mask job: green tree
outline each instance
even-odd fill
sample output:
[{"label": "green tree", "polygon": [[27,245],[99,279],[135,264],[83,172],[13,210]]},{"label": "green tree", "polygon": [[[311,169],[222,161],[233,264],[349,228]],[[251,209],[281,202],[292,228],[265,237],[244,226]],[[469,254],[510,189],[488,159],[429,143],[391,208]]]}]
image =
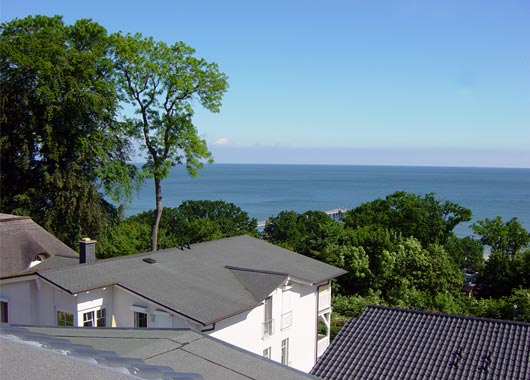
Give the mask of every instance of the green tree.
[{"label": "green tree", "polygon": [[113,78],[113,68],[108,57],[109,41],[105,28],[89,20],[79,20],[72,26],[65,25],[60,17],[32,16],[3,23],[0,28],[0,93],[2,98],[0,123],[1,179],[1,194],[0,207],[3,212],[28,215],[71,246],[75,246],[82,235],[99,236],[113,211],[99,191],[104,191],[115,200],[126,198],[134,188],[135,168],[127,163],[130,150],[128,134],[124,124],[116,122],[118,105]]},{"label": "green tree", "polygon": [[325,212],[317,211],[307,211],[301,214],[291,211],[284,211],[268,220],[262,235],[264,239],[283,247],[330,264],[339,266],[344,265],[344,259],[341,249],[344,232],[342,224],[330,218]]},{"label": "green tree", "polygon": [[491,247],[492,252],[499,252],[512,257],[517,253],[528,246],[530,242],[530,233],[522,227],[517,218],[513,218],[505,223],[500,216],[493,219],[480,220],[472,226],[473,231],[480,236],[481,243]]},{"label": "green tree", "polygon": [[218,224],[223,237],[227,237],[245,234],[252,235],[256,235],[257,221],[255,218],[249,218],[248,213],[244,211],[239,207],[232,203],[219,200],[215,201],[205,200],[195,200],[191,201],[185,201],[180,204],[178,208],[179,214],[186,220],[190,222],[197,219],[209,219],[214,221]]},{"label": "green tree", "polygon": [[417,302],[416,308],[424,308],[432,306],[435,296],[439,293],[446,293],[460,290],[463,284],[463,273],[450,258],[441,245],[432,245],[424,249],[416,238],[407,238],[397,245],[392,254],[395,258],[394,270],[389,279],[382,289],[383,296],[391,304],[400,305],[400,300],[405,300],[408,307]]},{"label": "green tree", "polygon": [[[256,219],[250,219],[247,213],[234,204],[222,201],[184,201],[176,208],[164,208],[159,228],[158,248],[178,247],[184,245],[245,234],[257,236]],[[147,251],[152,247],[149,240],[151,224],[156,210],[150,210],[127,218],[118,223],[113,224],[107,228],[107,233],[98,245],[98,253],[100,257],[109,257]]]},{"label": "green tree", "polygon": [[457,265],[469,272],[473,273],[482,271],[484,267],[484,248],[481,242],[469,236],[460,239],[453,234],[451,234],[448,239],[444,247]]},{"label": "green tree", "polygon": [[126,119],[136,130],[138,135],[142,139],[146,154],[147,163],[143,168],[146,175],[154,178],[156,211],[152,222],[151,233],[151,249],[156,249],[158,244],[158,230],[163,211],[161,181],[167,177],[172,166],[185,163],[188,173],[193,176],[197,176],[197,170],[203,166],[204,161],[211,162],[212,158],[205,141],[199,137],[198,132],[192,121],[194,113],[194,103],[198,102],[206,109],[212,112],[219,112],[223,94],[228,89],[227,76],[220,72],[217,65],[192,56],[196,51],[182,42],[169,45],[138,34],[133,35],[113,34],[114,60],[124,100],[134,107],[137,116]]},{"label": "green tree", "polygon": [[389,230],[397,231],[404,237],[416,237],[424,247],[430,244],[445,244],[453,229],[460,223],[471,219],[471,210],[449,201],[442,203],[431,193],[421,196],[400,191],[387,196],[385,199],[377,199],[371,202],[365,203],[354,209],[347,211],[345,218],[346,227],[354,228],[371,225],[378,225]]}]

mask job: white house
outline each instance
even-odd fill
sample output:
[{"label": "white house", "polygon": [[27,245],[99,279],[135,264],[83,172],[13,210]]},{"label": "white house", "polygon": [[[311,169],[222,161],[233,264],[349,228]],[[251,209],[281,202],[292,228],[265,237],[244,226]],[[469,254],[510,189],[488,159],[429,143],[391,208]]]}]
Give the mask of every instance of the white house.
[{"label": "white house", "polygon": [[[331,279],[346,273],[341,269],[320,262],[249,236],[240,236],[209,242],[104,260],[95,261],[93,240],[80,243],[80,259],[73,258],[67,248],[64,252],[35,252],[26,270],[16,273],[10,273],[2,268],[0,282],[0,299],[6,320],[15,324],[50,326],[91,326],[151,328],[192,328],[244,349],[306,372],[310,370],[329,343],[329,323],[331,311]],[[10,224],[23,222],[5,216],[0,218],[2,229]],[[2,259],[11,255],[13,245],[2,246]]]}]

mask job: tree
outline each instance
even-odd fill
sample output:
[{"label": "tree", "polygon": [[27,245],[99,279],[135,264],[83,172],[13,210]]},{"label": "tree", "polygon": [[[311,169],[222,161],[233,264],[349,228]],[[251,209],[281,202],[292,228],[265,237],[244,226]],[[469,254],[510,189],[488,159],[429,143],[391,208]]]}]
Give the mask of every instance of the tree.
[{"label": "tree", "polygon": [[115,200],[126,198],[134,188],[135,168],[127,163],[130,151],[129,136],[125,125],[116,121],[118,103],[113,80],[113,68],[108,57],[109,41],[105,28],[89,20],[80,20],[70,26],[64,25],[61,17],[32,16],[3,23],[0,30],[0,93],[2,97],[0,125],[1,175],[1,194],[0,207],[2,212],[28,215],[73,247],[84,234],[95,238],[101,233],[113,208],[99,192],[104,191]]},{"label": "tree", "polygon": [[183,201],[178,208],[179,213],[183,218],[189,222],[199,219],[208,219],[214,221],[218,224],[223,237],[227,237],[245,234],[256,235],[257,221],[255,218],[249,218],[248,213],[244,211],[239,207],[232,203],[226,202],[219,200],[215,201],[205,200],[193,200],[191,201]]},{"label": "tree", "polygon": [[385,199],[377,199],[371,202],[365,203],[354,209],[350,210],[346,213],[345,222],[346,226],[353,228],[371,225],[377,225],[401,233],[403,237],[416,237],[424,247],[430,244],[444,244],[452,231],[460,222],[469,221],[471,217],[471,211],[452,202],[447,201],[443,203],[437,200],[432,193],[421,196],[399,191],[387,196]]},{"label": "tree", "polygon": [[444,247],[457,265],[461,268],[465,269],[468,272],[473,273],[480,272],[484,267],[484,247],[480,241],[468,236],[461,238],[456,237],[454,234],[451,234],[448,239]]},{"label": "tree", "polygon": [[[176,208],[164,208],[159,228],[158,248],[178,247],[183,245],[196,243],[245,234],[257,236],[256,228],[257,220],[248,218],[248,214],[232,203],[221,201],[184,201]],[[107,228],[107,232],[97,246],[99,257],[111,257],[146,251],[150,249],[149,233],[156,210],[149,210],[112,224]]]},{"label": "tree", "polygon": [[493,252],[500,252],[508,256],[512,257],[530,244],[530,233],[523,228],[516,218],[512,218],[507,222],[505,224],[499,215],[494,219],[490,219],[480,220],[471,226],[474,232],[481,237],[480,240],[482,244],[490,246]]},{"label": "tree", "polygon": [[192,121],[194,101],[198,101],[204,108],[212,112],[219,112],[223,94],[228,89],[227,76],[220,72],[217,65],[195,57],[193,49],[182,42],[177,42],[170,46],[139,34],[125,35],[119,33],[113,35],[114,60],[124,99],[135,108],[136,117],[127,118],[127,122],[137,130],[137,136],[141,136],[147,157],[147,162],[143,168],[146,175],[154,178],[156,212],[152,221],[151,234],[151,249],[156,250],[158,243],[158,230],[163,211],[161,181],[169,175],[169,169],[176,164],[185,164],[190,175],[196,176],[204,161],[211,162],[212,158],[205,141],[199,137],[198,132]]}]

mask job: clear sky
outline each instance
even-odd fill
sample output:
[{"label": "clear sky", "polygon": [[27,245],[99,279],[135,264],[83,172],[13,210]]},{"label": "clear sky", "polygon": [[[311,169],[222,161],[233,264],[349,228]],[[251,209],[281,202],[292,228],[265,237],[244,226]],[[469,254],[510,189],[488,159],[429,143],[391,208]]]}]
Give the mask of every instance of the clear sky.
[{"label": "clear sky", "polygon": [[530,0],[453,0],[351,1],[271,0],[264,1],[90,0],[0,0],[1,21],[38,14],[63,16],[68,25],[81,18],[92,18],[110,31],[137,32],[170,43],[180,40],[197,49],[197,56],[216,62],[229,77],[230,86],[219,114],[197,111],[195,121],[200,133],[208,142],[217,162],[424,165],[530,167]]}]

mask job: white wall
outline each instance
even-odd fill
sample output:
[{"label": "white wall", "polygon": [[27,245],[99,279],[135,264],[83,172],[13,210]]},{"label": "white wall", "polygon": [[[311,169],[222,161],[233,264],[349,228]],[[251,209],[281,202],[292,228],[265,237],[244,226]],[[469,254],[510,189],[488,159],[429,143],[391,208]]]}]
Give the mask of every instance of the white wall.
[{"label": "white wall", "polygon": [[31,283],[35,280],[23,280],[16,282],[3,282],[0,286],[0,296],[3,301],[8,303],[8,323],[25,324],[32,324],[32,306]]},{"label": "white wall", "polygon": [[[180,328],[193,328],[199,330],[204,326],[195,323],[181,316],[175,314],[170,311],[165,309],[154,303],[148,301],[118,286],[112,286],[113,309],[114,323],[113,327],[134,327],[134,313],[131,309],[131,306],[145,307],[148,314],[148,328],[160,328],[155,321],[160,322],[164,319],[168,318],[169,327],[164,323],[163,327]],[[171,315],[162,314],[160,312],[167,312]],[[152,318],[153,313],[156,317]]]},{"label": "white wall", "polygon": [[[269,336],[263,336],[264,308],[263,304],[248,312],[240,314],[217,323],[215,330],[209,333],[212,336],[262,356],[264,349],[271,347],[271,359],[281,363],[281,344],[283,339],[289,338],[289,358],[290,366],[309,373],[315,362],[316,326],[316,288],[292,282],[292,286],[283,291],[281,286],[271,293],[273,305],[272,309],[274,322],[274,333]],[[282,326],[282,315],[287,313],[292,310],[292,322],[290,326]]]},{"label": "white wall", "polygon": [[51,285],[45,281],[34,276],[29,276],[10,280],[3,280],[0,286],[0,297],[7,300],[8,304],[9,323],[27,325],[55,326],[57,324],[56,315],[57,310],[68,312],[76,316],[76,299],[71,295]]}]

